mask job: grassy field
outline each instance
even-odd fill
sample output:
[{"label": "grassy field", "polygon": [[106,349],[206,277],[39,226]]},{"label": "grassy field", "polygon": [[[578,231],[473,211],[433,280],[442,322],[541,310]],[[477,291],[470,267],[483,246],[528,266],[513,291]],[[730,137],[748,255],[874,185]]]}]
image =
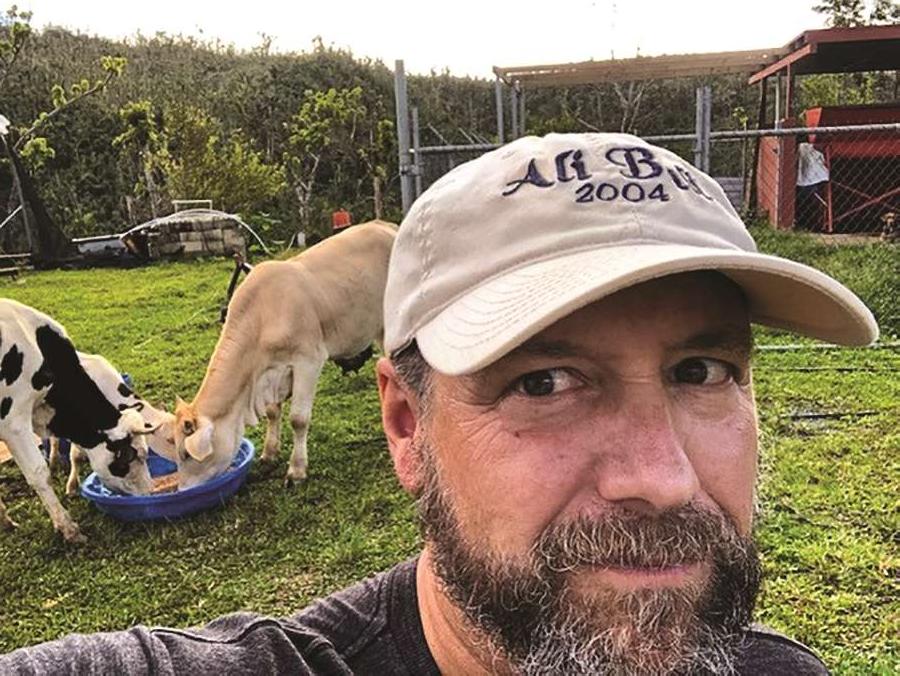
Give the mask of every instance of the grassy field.
[{"label": "grassy field", "polygon": [[[247,484],[226,507],[175,523],[121,524],[101,514],[79,497],[64,501],[91,541],[84,547],[67,547],[55,533],[38,500],[13,464],[0,465],[0,491],[20,529],[0,535],[0,652],[70,633],[114,629],[136,624],[195,625],[239,608],[277,615],[290,614],[313,599],[413,554],[419,545],[412,504],[395,483],[380,428],[371,361],[358,375],[344,376],[329,364],[320,383],[310,435],[310,477],[304,486],[290,491],[281,487],[291,440],[286,428],[278,468],[253,467]],[[755,369],[764,445],[759,533],[767,577],[758,618],[814,647],[839,675],[900,672],[900,555],[898,551],[900,476],[900,349],[888,349],[758,350]],[[32,273],[0,284],[0,294],[36,306],[64,323],[80,350],[101,353],[133,377],[138,391],[153,401],[171,406],[176,396],[193,397],[220,329],[217,318],[232,266],[228,260],[206,262],[161,264],[139,269]],[[763,250],[785,253],[827,269],[858,291],[877,313],[889,342],[900,339],[900,250],[895,245],[825,246],[807,237],[760,232]],[[757,341],[763,345],[810,344],[794,337],[760,332]],[[56,492],[63,494],[63,477],[55,477]],[[259,446],[260,429],[247,434]],[[802,417],[820,413],[835,414],[826,418]]]}]

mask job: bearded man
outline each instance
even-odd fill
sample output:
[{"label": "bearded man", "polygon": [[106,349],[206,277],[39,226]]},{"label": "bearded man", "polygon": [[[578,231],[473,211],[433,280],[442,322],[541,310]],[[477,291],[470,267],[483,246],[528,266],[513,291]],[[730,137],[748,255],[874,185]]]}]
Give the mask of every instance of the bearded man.
[{"label": "bearded man", "polygon": [[752,536],[759,440],[751,373],[753,321],[848,346],[867,344],[878,338],[874,317],[854,294],[830,277],[804,265],[759,253],[719,185],[674,154],[624,134],[578,134],[523,138],[456,168],[423,193],[402,223],[393,251],[385,296],[385,354],[377,367],[384,430],[399,482],[417,498],[425,545],[419,557],[320,601],[290,619],[274,620],[244,613],[226,616],[199,630],[146,629],[69,639],[12,653],[0,669],[116,668],[142,672],[437,674],[827,674],[822,662],[801,644],[751,623],[761,572]]}]

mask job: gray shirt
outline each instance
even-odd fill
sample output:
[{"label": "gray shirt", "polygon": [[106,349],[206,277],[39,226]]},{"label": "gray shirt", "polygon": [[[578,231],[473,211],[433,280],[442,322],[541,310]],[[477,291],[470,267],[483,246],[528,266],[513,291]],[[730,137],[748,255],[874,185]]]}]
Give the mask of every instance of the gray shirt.
[{"label": "gray shirt", "polygon": [[[183,630],[138,626],[126,631],[88,635],[77,634],[0,656],[0,674],[99,674],[253,674],[440,674],[428,649],[418,611],[415,577],[416,559],[318,601],[294,617],[277,619],[246,612],[224,616],[199,629]],[[799,675],[828,674],[821,661],[802,645],[766,629],[756,628],[747,631],[745,650],[738,674]]]}]

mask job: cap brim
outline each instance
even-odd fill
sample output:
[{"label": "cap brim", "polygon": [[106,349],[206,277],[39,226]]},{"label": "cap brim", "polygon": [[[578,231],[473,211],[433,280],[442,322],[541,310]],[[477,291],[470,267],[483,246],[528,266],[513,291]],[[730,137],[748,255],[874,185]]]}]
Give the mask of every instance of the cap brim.
[{"label": "cap brim", "polygon": [[415,333],[418,346],[428,363],[443,374],[456,375],[474,372],[488,365],[545,328],[587,304],[635,284],[676,273],[700,270],[719,270],[741,286],[749,301],[751,321],[843,345],[867,345],[878,338],[878,327],[870,311],[855,294],[834,279],[806,265],[764,254],[678,245],[634,244],[626,246],[585,250],[525,265],[488,281],[453,302]]}]

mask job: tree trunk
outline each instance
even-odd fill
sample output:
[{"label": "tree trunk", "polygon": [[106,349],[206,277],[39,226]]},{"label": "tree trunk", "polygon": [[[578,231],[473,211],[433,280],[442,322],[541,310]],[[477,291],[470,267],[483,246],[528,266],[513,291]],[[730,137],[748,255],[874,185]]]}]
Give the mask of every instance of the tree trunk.
[{"label": "tree trunk", "polygon": [[149,199],[152,218],[158,218],[158,210],[157,206],[158,200],[158,192],[152,174],[152,170],[148,161],[143,161],[143,167],[144,177]]},{"label": "tree trunk", "polygon": [[374,217],[378,220],[382,219],[383,211],[383,200],[381,182],[381,178],[377,172],[373,172],[373,188],[374,210]]}]

